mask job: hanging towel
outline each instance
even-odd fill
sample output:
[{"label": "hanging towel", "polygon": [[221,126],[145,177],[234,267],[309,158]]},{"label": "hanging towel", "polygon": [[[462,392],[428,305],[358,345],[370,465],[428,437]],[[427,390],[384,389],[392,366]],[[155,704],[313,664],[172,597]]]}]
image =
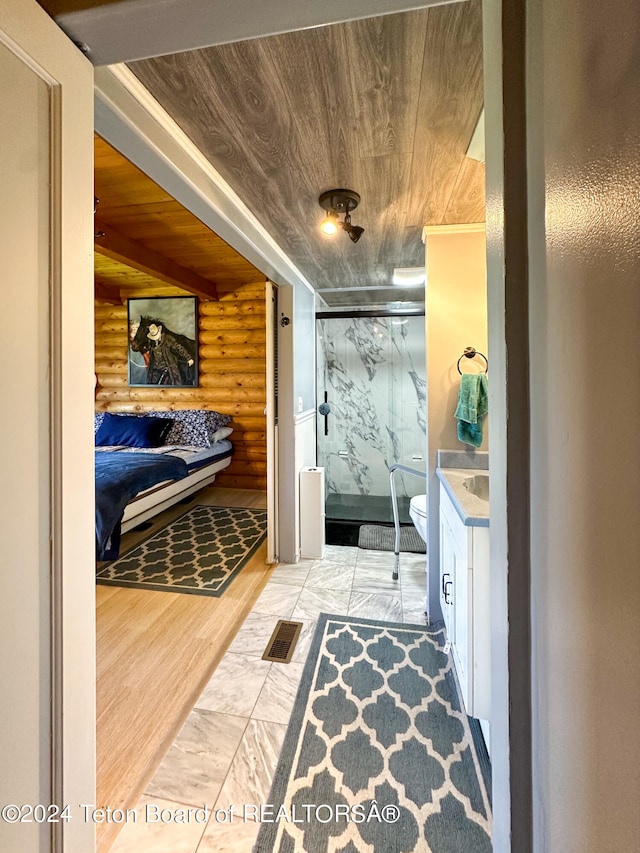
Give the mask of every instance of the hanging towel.
[{"label": "hanging towel", "polygon": [[476,448],[481,446],[483,438],[483,420],[488,410],[488,378],[486,374],[462,374],[458,402],[454,417],[458,420],[457,432],[459,440]]}]

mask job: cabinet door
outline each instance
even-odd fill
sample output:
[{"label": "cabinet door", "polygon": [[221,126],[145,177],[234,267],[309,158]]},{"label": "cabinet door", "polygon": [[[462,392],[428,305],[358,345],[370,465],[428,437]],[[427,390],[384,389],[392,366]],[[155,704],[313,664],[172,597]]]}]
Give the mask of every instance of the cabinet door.
[{"label": "cabinet door", "polygon": [[440,515],[440,603],[448,641],[454,643],[455,630],[453,600],[454,580],[454,565],[451,530],[445,515],[441,510]]},{"label": "cabinet door", "polygon": [[470,589],[470,573],[466,550],[458,537],[452,537],[452,562],[454,583],[453,592],[453,619],[455,627],[455,634],[453,642],[453,655],[459,682],[467,711],[471,713],[472,698],[471,694],[470,661],[469,647],[470,641],[470,610],[471,606]]},{"label": "cabinet door", "polygon": [[466,709],[471,712],[473,701],[473,672],[471,646],[473,638],[471,617],[473,580],[470,565],[470,538],[469,529],[463,523],[445,491],[441,487],[440,506],[440,539],[441,569],[440,600],[448,638],[450,642],[453,660]]}]

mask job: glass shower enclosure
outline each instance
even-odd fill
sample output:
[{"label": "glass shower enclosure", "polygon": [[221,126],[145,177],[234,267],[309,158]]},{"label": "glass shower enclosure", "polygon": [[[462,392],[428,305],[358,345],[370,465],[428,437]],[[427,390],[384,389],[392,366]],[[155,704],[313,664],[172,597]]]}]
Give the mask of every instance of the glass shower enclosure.
[{"label": "glass shower enclosure", "polygon": [[[362,523],[390,524],[393,520],[389,485],[389,469],[392,464],[400,463],[424,472],[426,464],[426,372],[424,315],[392,315],[366,316],[361,312],[333,315],[329,312],[317,314],[317,380],[319,411],[317,422],[317,464],[325,468],[327,544],[358,544],[358,529]],[[410,523],[408,508],[411,496],[425,492],[425,479],[402,474],[396,480],[401,523]]]}]

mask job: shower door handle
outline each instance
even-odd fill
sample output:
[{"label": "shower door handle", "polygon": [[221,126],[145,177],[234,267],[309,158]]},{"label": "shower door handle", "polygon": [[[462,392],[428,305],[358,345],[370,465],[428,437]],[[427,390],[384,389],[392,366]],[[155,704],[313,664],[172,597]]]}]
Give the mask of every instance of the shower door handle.
[{"label": "shower door handle", "polygon": [[324,402],[319,406],[318,410],[320,414],[324,416],[325,421],[324,426],[324,433],[326,437],[328,434],[328,416],[331,410],[329,405],[327,401],[327,391],[324,394]]}]

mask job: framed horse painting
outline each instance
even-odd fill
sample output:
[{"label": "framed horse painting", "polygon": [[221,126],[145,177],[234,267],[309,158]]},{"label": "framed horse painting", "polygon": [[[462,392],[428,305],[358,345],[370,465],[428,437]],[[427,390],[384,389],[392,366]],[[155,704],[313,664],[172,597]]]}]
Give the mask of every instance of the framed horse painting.
[{"label": "framed horse painting", "polygon": [[132,298],[128,300],[128,381],[130,386],[198,387],[197,296],[182,297]]}]

